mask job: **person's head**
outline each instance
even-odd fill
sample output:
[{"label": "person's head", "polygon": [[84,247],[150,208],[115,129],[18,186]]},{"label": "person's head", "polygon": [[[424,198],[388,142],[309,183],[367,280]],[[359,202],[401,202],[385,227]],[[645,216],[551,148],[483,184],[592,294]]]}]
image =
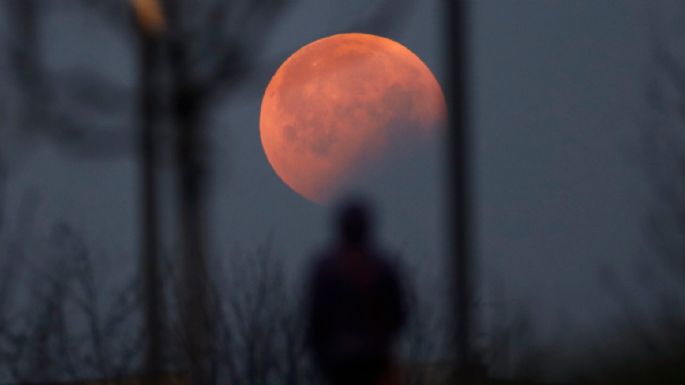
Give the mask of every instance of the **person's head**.
[{"label": "person's head", "polygon": [[344,244],[360,246],[367,245],[372,241],[373,233],[373,214],[370,206],[364,199],[358,198],[351,198],[344,201],[338,209],[336,219],[337,223],[338,237]]}]

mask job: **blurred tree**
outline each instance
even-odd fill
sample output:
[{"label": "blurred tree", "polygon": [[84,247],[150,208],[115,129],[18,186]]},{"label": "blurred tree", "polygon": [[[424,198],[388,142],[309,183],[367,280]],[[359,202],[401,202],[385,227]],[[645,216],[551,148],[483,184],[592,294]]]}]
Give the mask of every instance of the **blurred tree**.
[{"label": "blurred tree", "polygon": [[15,293],[19,291],[24,300],[14,307],[3,312],[3,323],[0,332],[0,365],[15,382],[70,381],[86,378],[116,378],[128,374],[139,367],[140,358],[138,354],[143,340],[142,335],[135,335],[136,326],[135,310],[139,305],[135,279],[113,298],[107,298],[100,288],[96,286],[98,279],[92,264],[94,258],[81,239],[69,226],[61,224],[54,228],[48,255],[43,255],[44,264],[25,266],[30,285],[20,285],[21,281],[13,281]]},{"label": "blurred tree", "polygon": [[650,37],[650,57],[646,96],[649,110],[648,119],[645,123],[643,141],[645,168],[654,199],[646,221],[649,245],[657,252],[668,265],[668,269],[685,278],[685,103],[685,49],[681,44],[685,34],[682,24],[685,19],[685,7],[680,4],[669,8],[673,12],[665,15],[652,14]]},{"label": "blurred tree", "polygon": [[[210,383],[211,363],[207,361],[216,330],[213,291],[208,286],[206,235],[206,195],[208,174],[206,132],[206,115],[244,82],[268,79],[286,55],[279,55],[264,62],[258,60],[276,19],[291,2],[283,0],[207,0],[200,2],[173,0],[134,0],[130,2],[115,0],[72,0],[69,5],[79,5],[130,41],[139,41],[138,50],[140,76],[133,89],[118,84],[88,68],[55,71],[46,64],[41,47],[40,21],[52,5],[36,0],[7,0],[2,4],[9,22],[11,69],[16,75],[16,89],[18,93],[16,137],[25,139],[28,149],[34,139],[48,139],[70,153],[93,158],[139,154],[141,169],[141,263],[148,335],[147,369],[154,372],[163,365],[160,361],[162,337],[158,332],[162,323],[164,286],[158,279],[159,238],[157,220],[156,164],[167,133],[157,128],[163,123],[171,121],[175,166],[177,171],[182,273],[179,310],[185,326],[182,340],[195,384]],[[408,10],[409,0],[380,0],[370,7],[374,11],[345,29],[381,33],[400,23]],[[0,193],[3,181],[14,163],[3,153],[0,162]],[[112,119],[91,119],[102,113]],[[124,117],[131,117],[140,124],[132,124]],[[109,372],[101,356],[96,359]],[[62,297],[52,301],[59,308]]]},{"label": "blurred tree", "polygon": [[[685,309],[685,48],[682,44],[685,34],[683,23],[685,19],[685,6],[677,2],[663,2],[655,6],[650,23],[650,58],[647,77],[647,99],[648,113],[643,132],[644,164],[650,191],[651,205],[645,215],[644,227],[646,236],[645,259],[637,270],[657,301],[657,308],[652,312],[659,320],[660,325],[657,332],[663,336],[653,338],[654,342],[665,337],[669,351],[674,347],[685,357],[685,336],[680,332],[685,325],[685,312],[678,309]],[[653,257],[657,257],[661,263],[655,264]],[[655,278],[665,274],[671,278]]]},{"label": "blurred tree", "polygon": [[639,281],[641,292],[639,296],[631,293],[631,288],[620,276],[607,268],[603,269],[600,279],[622,307],[622,318],[616,327],[612,324],[612,333],[617,333],[621,343],[610,352],[601,352],[612,356],[598,361],[604,368],[599,369],[611,381],[626,383],[683,383],[685,372],[680,364],[685,356],[685,334],[681,333],[685,325],[685,227],[685,47],[682,43],[685,38],[685,7],[681,2],[661,1],[650,4],[645,92],[646,118],[642,122],[642,129],[638,148],[648,190],[648,206],[643,218],[642,255],[636,266],[636,276]]}]

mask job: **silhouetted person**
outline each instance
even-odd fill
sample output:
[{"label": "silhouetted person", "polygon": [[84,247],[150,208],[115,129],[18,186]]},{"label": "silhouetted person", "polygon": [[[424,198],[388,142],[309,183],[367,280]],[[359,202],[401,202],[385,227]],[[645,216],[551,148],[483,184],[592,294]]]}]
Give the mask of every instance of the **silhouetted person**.
[{"label": "silhouetted person", "polygon": [[338,242],[317,257],[310,277],[308,343],[316,363],[326,378],[334,385],[359,385],[376,384],[387,371],[391,360],[393,342],[405,320],[405,307],[398,275],[375,245],[373,241],[373,220],[369,209],[363,201],[349,201],[340,208],[337,217]]}]

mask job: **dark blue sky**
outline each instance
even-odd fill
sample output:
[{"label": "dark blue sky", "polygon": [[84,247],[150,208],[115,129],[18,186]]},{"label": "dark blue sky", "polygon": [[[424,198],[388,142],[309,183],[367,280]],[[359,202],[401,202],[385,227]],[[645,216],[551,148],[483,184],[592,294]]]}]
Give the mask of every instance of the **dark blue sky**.
[{"label": "dark blue sky", "polygon": [[[473,80],[479,261],[487,300],[527,309],[543,343],[579,347],[579,341],[595,338],[620,310],[614,299],[599,282],[598,271],[605,266],[632,281],[634,260],[639,257],[641,220],[647,201],[640,161],[634,153],[644,109],[644,87],[647,59],[646,38],[647,5],[640,1],[501,1],[475,1],[473,25]],[[269,77],[257,79],[217,105],[210,117],[212,175],[211,220],[214,225],[211,240],[216,255],[224,255],[237,244],[250,248],[273,231],[276,247],[298,275],[309,252],[327,239],[327,211],[300,198],[284,186],[269,167],[259,145],[258,118],[260,95]],[[134,161],[130,156],[96,160],[70,155],[43,140],[15,158],[9,188],[11,202],[16,202],[30,190],[40,194],[41,204],[35,239],[44,238],[55,222],[66,220],[84,233],[89,245],[102,252],[102,269],[133,270],[136,247],[136,178]],[[130,46],[124,37],[96,20],[65,7],[54,11],[44,20],[45,56],[56,71],[78,65],[96,69],[126,87],[135,82],[135,68]],[[438,281],[444,271],[439,170],[427,170],[422,177],[407,182],[407,190],[432,184],[420,201],[382,201],[383,238],[419,268],[422,282]],[[308,0],[287,11],[269,41],[264,58],[280,58],[319,37],[338,32],[368,11],[365,1],[332,1]],[[440,1],[418,1],[406,17],[385,34],[412,49],[444,81]],[[169,229],[166,246],[171,251],[176,244]],[[168,175],[164,182],[170,192],[173,185]],[[168,208],[174,193],[166,194]],[[502,288],[494,298],[492,287]]]}]

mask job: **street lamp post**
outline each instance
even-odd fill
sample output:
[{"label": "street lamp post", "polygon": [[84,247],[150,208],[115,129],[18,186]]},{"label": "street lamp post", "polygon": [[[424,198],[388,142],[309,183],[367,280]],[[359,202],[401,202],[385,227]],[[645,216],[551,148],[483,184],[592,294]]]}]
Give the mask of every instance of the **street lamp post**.
[{"label": "street lamp post", "polygon": [[468,42],[468,0],[444,0],[445,8],[445,35],[447,66],[447,89],[449,126],[448,133],[448,202],[450,217],[448,240],[450,245],[454,276],[454,307],[456,322],[456,338],[459,374],[470,378],[474,362],[472,339],[473,319],[472,311],[474,279],[473,263],[474,259],[474,227],[473,218],[474,202],[472,194],[472,137],[469,128],[469,115],[470,107],[468,75],[468,61],[469,57]]}]

